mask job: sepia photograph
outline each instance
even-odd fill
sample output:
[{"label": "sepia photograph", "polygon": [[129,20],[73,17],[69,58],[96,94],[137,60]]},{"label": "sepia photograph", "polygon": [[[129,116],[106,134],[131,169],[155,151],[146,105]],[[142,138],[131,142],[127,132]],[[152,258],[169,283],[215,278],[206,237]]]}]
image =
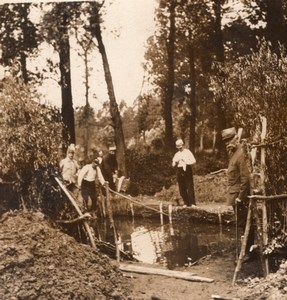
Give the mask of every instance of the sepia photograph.
[{"label": "sepia photograph", "polygon": [[287,300],[287,0],[100,0],[86,1],[38,0],[0,0],[0,275],[0,299],[7,300],[219,300]]}]

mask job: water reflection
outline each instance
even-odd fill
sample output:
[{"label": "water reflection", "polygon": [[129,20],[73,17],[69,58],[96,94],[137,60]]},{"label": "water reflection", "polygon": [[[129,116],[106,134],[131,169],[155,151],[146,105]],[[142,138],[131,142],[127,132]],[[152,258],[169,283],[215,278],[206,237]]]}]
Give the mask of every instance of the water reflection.
[{"label": "water reflection", "polygon": [[[207,255],[212,251],[222,251],[226,244],[232,242],[234,237],[227,228],[224,231],[219,227],[215,225],[199,224],[186,224],[178,223],[161,225],[159,220],[151,220],[141,219],[137,220],[115,219],[115,224],[118,236],[118,240],[120,249],[126,252],[134,254],[132,256],[142,262],[152,264],[158,263],[172,269],[177,266],[182,266],[194,263],[202,257]],[[107,220],[99,220],[97,227],[97,231],[100,238],[104,241],[114,243],[114,238],[113,233]]]}]

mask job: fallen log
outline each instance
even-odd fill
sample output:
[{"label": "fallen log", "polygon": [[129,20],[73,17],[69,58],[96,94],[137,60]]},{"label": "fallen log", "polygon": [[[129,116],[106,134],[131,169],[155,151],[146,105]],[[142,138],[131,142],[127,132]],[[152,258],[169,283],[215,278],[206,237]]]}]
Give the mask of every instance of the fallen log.
[{"label": "fallen log", "polygon": [[204,282],[211,283],[215,280],[210,278],[198,276],[197,277],[194,273],[179,271],[162,269],[147,267],[130,264],[122,264],[122,262],[119,266],[119,270],[126,272],[130,272],[143,274],[158,275],[166,276],[190,281],[199,282]]}]

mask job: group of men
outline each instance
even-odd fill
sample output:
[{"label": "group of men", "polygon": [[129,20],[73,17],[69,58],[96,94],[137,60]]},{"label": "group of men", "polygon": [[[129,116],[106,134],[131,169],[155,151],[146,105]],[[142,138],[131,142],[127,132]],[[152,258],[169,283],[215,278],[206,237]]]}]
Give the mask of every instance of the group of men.
[{"label": "group of men", "polygon": [[[221,135],[222,135],[222,139],[225,144],[229,162],[227,172],[228,181],[227,204],[228,205],[233,207],[236,216],[237,226],[245,228],[248,209],[248,195],[250,195],[250,171],[248,167],[248,163],[247,156],[240,142],[240,138],[238,137],[236,129],[233,127],[222,130]],[[177,180],[180,194],[183,200],[185,206],[196,206],[193,179],[192,165],[196,163],[194,156],[190,150],[183,147],[184,144],[181,138],[176,141],[176,147],[178,150],[175,154],[172,161],[172,166],[177,168]],[[248,261],[254,259],[255,255],[252,251],[252,246],[254,243],[254,230],[251,230],[249,234],[245,251],[246,255],[243,261]]]},{"label": "group of men", "polygon": [[[91,160],[90,162],[81,167],[77,160],[75,158],[75,145],[70,145],[67,150],[67,156],[59,162],[59,166],[62,177],[68,189],[73,193],[77,190],[79,190],[83,200],[85,208],[90,211],[97,211],[97,200],[100,192],[105,193],[105,183],[108,182],[109,186],[112,190],[115,190],[115,177],[117,176],[117,172],[116,147],[113,146],[109,147],[108,153],[104,156],[102,151],[97,152]],[[96,182],[99,182],[101,186],[101,191],[97,190]]]}]

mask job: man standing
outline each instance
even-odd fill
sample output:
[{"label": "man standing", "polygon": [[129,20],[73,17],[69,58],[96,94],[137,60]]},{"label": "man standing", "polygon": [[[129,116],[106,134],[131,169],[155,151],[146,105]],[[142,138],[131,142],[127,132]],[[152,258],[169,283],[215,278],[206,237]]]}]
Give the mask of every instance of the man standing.
[{"label": "man standing", "polygon": [[77,173],[80,168],[80,167],[78,163],[74,158],[74,156],[75,150],[73,146],[69,146],[68,151],[67,149],[67,154],[66,158],[62,159],[59,164],[60,169],[62,177],[67,186],[67,187],[70,191],[74,191],[75,185],[77,181]]},{"label": "man standing", "polygon": [[[78,177],[78,186],[81,191],[81,194],[85,202],[87,209],[94,211],[97,209],[97,199],[96,182],[96,178],[98,178],[101,184],[104,185],[105,181],[100,169],[98,165],[98,160],[96,159],[89,164],[86,164],[80,171]],[[89,207],[89,197],[91,200],[91,207]]]},{"label": "man standing", "polygon": [[179,189],[180,194],[184,202],[185,206],[196,206],[194,189],[193,176],[192,165],[196,163],[194,156],[190,150],[183,148],[184,143],[181,138],[176,141],[176,148],[179,150],[175,154],[172,161],[172,166],[177,168],[177,178]]},{"label": "man standing", "polygon": [[[234,127],[222,130],[222,139],[225,143],[229,159],[227,174],[228,178],[228,190],[227,205],[231,205],[237,214],[236,218],[239,226],[245,228],[248,209],[248,195],[250,195],[250,173],[248,167],[248,162],[246,158],[245,152],[242,146],[239,141],[236,131]],[[245,253],[246,253],[246,258],[245,256],[244,261],[249,261],[252,257],[250,252],[250,248],[254,243],[254,230],[250,230]]]},{"label": "man standing", "polygon": [[111,146],[110,148],[109,146],[109,153],[103,156],[103,158],[101,164],[101,168],[103,176],[105,179],[105,180],[109,182],[109,186],[112,190],[116,191],[114,176],[115,178],[117,175],[117,167],[116,152],[116,148],[115,146]]}]

